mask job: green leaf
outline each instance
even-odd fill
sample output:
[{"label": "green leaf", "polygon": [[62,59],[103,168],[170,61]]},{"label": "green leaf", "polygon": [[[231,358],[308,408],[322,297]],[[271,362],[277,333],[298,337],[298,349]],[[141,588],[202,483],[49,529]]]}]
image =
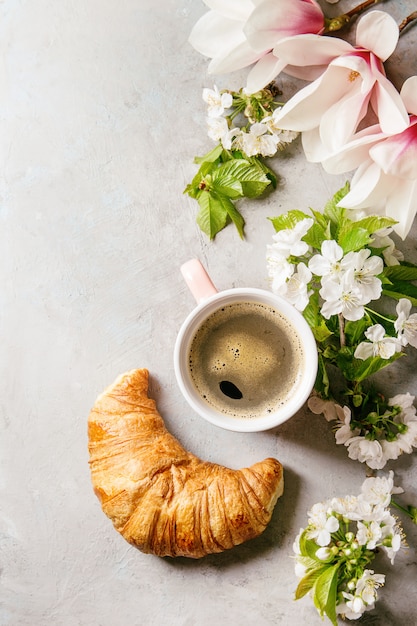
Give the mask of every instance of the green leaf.
[{"label": "green leaf", "polygon": [[325,363],[323,357],[319,352],[318,359],[318,369],[315,383],[314,388],[320,395],[323,399],[329,398],[330,384],[329,378]]},{"label": "green leaf", "polygon": [[200,206],[200,210],[196,219],[198,224],[201,229],[210,239],[214,238],[216,234],[226,226],[228,219],[228,213],[224,206],[223,202],[214,194],[204,190],[197,199]]},{"label": "green leaf", "polygon": [[269,218],[271,222],[272,222],[276,232],[286,229],[290,229],[294,227],[298,222],[304,219],[308,218],[310,216],[296,209],[288,212],[282,215],[273,218]]},{"label": "green leaf", "polygon": [[331,200],[326,203],[325,208],[323,213],[325,217],[329,218],[335,226],[339,227],[345,217],[346,211],[344,208],[336,206],[343,198],[348,192],[350,188],[349,182],[347,182],[344,187],[337,191]]},{"label": "green leaf", "polygon": [[349,220],[345,227],[340,229],[337,239],[338,244],[341,246],[345,254],[351,251],[358,251],[372,241],[370,235],[366,229],[359,227],[354,223]]},{"label": "green leaf", "polygon": [[374,216],[370,216],[354,222],[355,226],[365,229],[371,235],[377,231],[394,225],[397,223],[394,219],[386,217]]},{"label": "green leaf", "polygon": [[198,156],[194,158],[194,163],[198,164],[206,162],[210,162],[212,163],[216,161],[222,155],[223,151],[223,147],[220,143],[217,146],[203,156],[202,157],[198,157]]},{"label": "green leaf", "polygon": [[404,355],[404,353],[400,352],[395,353],[390,359],[383,359],[380,357],[370,357],[365,360],[355,359],[353,356],[353,349],[345,348],[340,349],[337,359],[337,364],[341,370],[346,379],[352,381],[360,382],[374,374]]},{"label": "green leaf", "polygon": [[318,550],[318,546],[313,540],[309,539],[308,535],[308,531],[306,528],[301,535],[299,541],[300,552],[302,556],[308,557],[321,563],[316,556],[316,551]]},{"label": "green leaf", "polygon": [[326,228],[320,224],[315,221],[306,234],[303,239],[308,245],[320,251],[323,241],[329,238],[326,223]]},{"label": "green leaf", "polygon": [[310,327],[313,328],[320,326],[322,319],[320,311],[320,305],[319,292],[315,291],[310,297],[308,303],[303,312],[303,315]]},{"label": "green leaf", "polygon": [[312,209],[310,209],[314,218],[315,218],[315,222],[320,225],[323,229],[324,230],[326,230],[328,223],[328,221],[324,215],[318,211],[316,211]]},{"label": "green leaf", "polygon": [[324,320],[322,320],[320,325],[312,328],[312,331],[315,338],[318,343],[324,343],[329,337],[333,335],[333,334],[328,328]]},{"label": "green leaf", "polygon": [[[219,166],[217,170],[213,173],[213,183],[218,191],[225,189],[221,192],[230,197],[236,197],[240,196],[255,197],[261,195],[270,184],[270,180],[260,168],[244,159],[233,159]],[[231,194],[226,190],[231,189]]]},{"label": "green leaf", "polygon": [[201,184],[205,179],[207,177],[211,176],[211,172],[215,166],[212,162],[204,162],[201,166],[196,174],[192,180],[191,183],[186,186],[184,193],[186,193],[192,197],[197,199],[202,190],[201,188]]},{"label": "green leaf", "polygon": [[365,340],[364,334],[370,324],[366,317],[364,317],[356,321],[345,321],[345,334],[348,341],[348,345],[352,346],[356,346],[359,342]]},{"label": "green leaf", "polygon": [[256,157],[249,157],[247,160],[263,173],[267,177],[271,184],[274,190],[277,186],[277,175],[262,161]]},{"label": "green leaf", "polygon": [[338,571],[340,563],[327,568],[318,577],[314,586],[313,599],[315,604],[319,611],[322,617],[325,613],[334,626],[337,626],[336,604],[338,580]]},{"label": "green leaf", "polygon": [[383,273],[385,277],[389,278],[392,283],[393,280],[406,281],[417,281],[417,267],[408,265],[397,265],[385,267]]},{"label": "green leaf", "polygon": [[219,169],[213,175],[211,187],[217,194],[229,197],[230,198],[234,199],[244,196],[241,183],[235,178],[231,175],[226,173],[222,175],[216,173],[221,170]]},{"label": "green leaf", "polygon": [[413,306],[417,306],[417,287],[411,283],[404,281],[395,281],[387,288],[383,287],[382,294],[388,297],[390,297],[396,300],[400,300],[402,298],[408,298],[411,302]]},{"label": "green leaf", "polygon": [[244,228],[245,222],[243,217],[229,198],[219,196],[218,200],[221,202],[230,219],[235,225],[242,240],[244,237]]},{"label": "green leaf", "polygon": [[300,599],[306,595],[309,591],[313,589],[317,581],[327,568],[328,570],[328,565],[318,565],[317,569],[312,569],[300,580],[295,592],[295,598],[296,600]]}]

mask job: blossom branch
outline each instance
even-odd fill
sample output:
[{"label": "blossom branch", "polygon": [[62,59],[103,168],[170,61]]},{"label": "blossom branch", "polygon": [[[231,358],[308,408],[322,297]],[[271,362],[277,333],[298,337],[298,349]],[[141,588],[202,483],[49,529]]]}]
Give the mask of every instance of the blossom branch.
[{"label": "blossom branch", "polygon": [[340,347],[345,347],[346,343],[345,330],[345,321],[343,316],[340,312],[338,315],[339,321],[340,342]]},{"label": "blossom branch", "polygon": [[408,16],[400,23],[399,28],[400,33],[412,22],[417,19],[417,11],[415,11]]},{"label": "blossom branch", "polygon": [[337,31],[341,29],[349,23],[351,19],[355,17],[372,6],[379,3],[382,0],[366,0],[360,4],[344,14],[338,16],[330,19],[326,20],[326,26],[324,32],[325,33]]}]

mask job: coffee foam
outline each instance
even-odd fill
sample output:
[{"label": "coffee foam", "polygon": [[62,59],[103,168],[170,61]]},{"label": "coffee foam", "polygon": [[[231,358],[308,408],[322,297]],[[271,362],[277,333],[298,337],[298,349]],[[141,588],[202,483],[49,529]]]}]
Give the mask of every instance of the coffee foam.
[{"label": "coffee foam", "polygon": [[[191,377],[196,388],[207,404],[221,413],[231,417],[252,419],[272,414],[288,401],[289,397],[295,392],[301,379],[304,360],[304,353],[299,337],[290,320],[269,305],[256,302],[238,302],[223,306],[210,315],[198,329],[191,343],[188,358]],[[241,392],[241,397],[231,397],[222,392],[220,384],[226,382],[231,384]]]}]

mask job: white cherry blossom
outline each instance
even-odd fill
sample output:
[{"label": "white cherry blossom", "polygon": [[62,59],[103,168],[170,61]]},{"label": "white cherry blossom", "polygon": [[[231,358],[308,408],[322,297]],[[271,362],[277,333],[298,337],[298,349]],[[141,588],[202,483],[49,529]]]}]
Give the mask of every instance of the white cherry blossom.
[{"label": "white cherry blossom", "polygon": [[277,293],[278,289],[291,277],[294,272],[295,268],[294,264],[290,263],[285,255],[274,245],[269,245],[267,248],[267,269],[268,275],[272,280],[271,288],[274,293]]},{"label": "white cherry blossom", "polygon": [[344,257],[342,265],[344,268],[354,267],[354,280],[359,286],[364,297],[369,301],[379,299],[382,289],[382,284],[377,275],[382,273],[384,265],[382,259],[376,255],[371,255],[370,249],[363,249],[357,252],[350,252]]},{"label": "white cherry blossom", "polygon": [[347,440],[344,445],[347,447],[349,459],[350,458],[366,464],[373,469],[381,469],[385,466],[386,462],[381,444],[378,440],[369,440],[362,436],[356,436]]},{"label": "white cherry blossom", "polygon": [[410,314],[412,306],[411,301],[406,298],[401,298],[398,303],[396,309],[397,315],[397,319],[394,324],[396,330],[399,338],[403,346],[410,344],[417,349],[417,313]]},{"label": "white cherry blossom", "polygon": [[293,228],[282,229],[274,234],[273,239],[275,249],[286,258],[292,255],[295,256],[302,256],[307,253],[309,246],[302,238],[306,235],[308,231],[313,224],[313,218],[306,218],[297,222]]},{"label": "white cherry blossom", "polygon": [[329,502],[323,502],[313,505],[313,506],[308,513],[309,517],[309,538],[314,539],[319,546],[324,547],[330,543],[331,539],[331,533],[336,532],[339,527],[339,520],[333,515],[328,513],[329,506]]},{"label": "white cherry blossom", "polygon": [[401,493],[403,490],[394,486],[394,473],[391,469],[387,477],[385,476],[369,477],[365,479],[361,487],[361,497],[370,504],[385,507],[389,506],[391,499],[391,495],[395,493]]},{"label": "white cherry blossom", "polygon": [[216,85],[213,89],[205,88],[203,90],[203,100],[207,103],[208,107],[207,115],[211,118],[216,118],[222,116],[226,109],[228,109],[232,106],[233,98],[231,94],[226,92],[221,95]]},{"label": "white cherry blossom", "polygon": [[344,406],[342,410],[342,406],[338,412],[338,428],[335,434],[336,444],[343,444],[349,439],[360,434],[360,430],[356,428],[354,429],[351,428],[351,411],[348,406]]},{"label": "white cherry blossom", "polygon": [[299,263],[295,272],[288,280],[287,282],[283,284],[278,288],[277,293],[281,295],[293,305],[298,311],[303,311],[308,304],[311,293],[308,288],[308,285],[312,277],[312,275],[310,271],[304,263]]},{"label": "white cherry blossom", "polygon": [[274,156],[277,150],[278,138],[268,132],[268,127],[262,123],[255,123],[251,125],[248,133],[243,133],[241,136],[243,150],[247,156],[255,156],[259,154],[263,156]]},{"label": "white cherry blossom", "polygon": [[401,345],[397,339],[385,335],[385,328],[379,323],[368,328],[364,333],[369,341],[367,342],[361,342],[357,347],[354,354],[355,358],[364,360],[371,357],[379,357],[383,359],[389,359],[397,352],[401,350]]},{"label": "white cherry blossom", "polygon": [[321,246],[321,254],[314,255],[309,261],[308,266],[311,271],[325,280],[327,279],[338,280],[341,276],[343,272],[343,268],[341,262],[343,255],[343,250],[339,244],[334,240],[324,240]]},{"label": "white cherry blossom", "polygon": [[214,141],[222,141],[226,138],[229,132],[229,127],[227,121],[224,117],[220,116],[221,117],[208,117],[206,118],[208,129],[208,136]]},{"label": "white cherry blossom", "polygon": [[396,248],[395,243],[389,235],[393,231],[392,226],[375,232],[372,236],[373,241],[371,245],[375,248],[382,249],[382,254],[386,265],[389,266],[399,265],[400,261],[404,261],[404,256],[402,252]]},{"label": "white cherry blossom", "polygon": [[364,305],[367,301],[363,296],[361,289],[355,284],[354,279],[353,270],[349,270],[342,275],[340,283],[332,280],[322,281],[322,287],[319,292],[324,301],[321,311],[323,316],[328,319],[333,315],[341,313],[346,320],[355,321],[361,319],[364,315]]}]

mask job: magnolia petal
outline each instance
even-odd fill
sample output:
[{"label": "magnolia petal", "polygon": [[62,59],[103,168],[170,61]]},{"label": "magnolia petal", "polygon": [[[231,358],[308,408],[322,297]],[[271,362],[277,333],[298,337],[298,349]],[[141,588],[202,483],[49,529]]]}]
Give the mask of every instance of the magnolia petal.
[{"label": "magnolia petal", "polygon": [[208,66],[208,72],[212,74],[223,74],[230,73],[248,66],[258,61],[262,56],[262,54],[254,52],[246,41],[243,42],[233,48],[234,49],[224,51],[213,59]]},{"label": "magnolia petal", "polygon": [[400,95],[391,82],[384,76],[380,74],[377,81],[374,86],[373,92],[371,98],[371,105],[378,117],[379,122],[382,131],[388,134],[394,134],[399,133],[405,130],[409,123],[409,117],[403,101]]},{"label": "magnolia petal", "polygon": [[417,180],[417,119],[416,117],[414,123],[406,130],[400,134],[386,139],[378,143],[371,148],[370,153],[371,158],[379,165],[384,172],[403,179]]},{"label": "magnolia petal", "polygon": [[356,45],[371,51],[384,62],[394,51],[397,45],[399,36],[399,29],[397,24],[393,18],[386,12],[375,10],[364,15],[358,22],[356,32]]},{"label": "magnolia petal", "polygon": [[334,151],[346,144],[353,136],[361,120],[365,117],[368,107],[368,98],[363,96],[359,85],[348,92],[345,97],[340,98],[323,114],[320,125],[320,131],[322,140],[326,147],[330,148]]},{"label": "magnolia petal", "polygon": [[276,125],[283,129],[301,131],[310,130],[319,125],[323,117],[324,112],[328,110],[331,106],[343,96],[346,88],[341,81],[335,80],[335,71],[329,68],[323,75],[316,80],[300,90],[283,106],[276,118]]},{"label": "magnolia petal", "polygon": [[329,158],[329,150],[326,148],[321,140],[319,127],[312,128],[314,129],[304,131],[301,136],[302,144],[305,155],[308,162],[316,163],[321,162],[325,162],[325,160]]},{"label": "magnolia petal", "polygon": [[401,89],[400,94],[403,101],[408,112],[409,113],[417,116],[417,76],[412,76],[407,79],[404,83]]},{"label": "magnolia petal", "polygon": [[321,160],[323,168],[328,172],[332,174],[341,174],[355,169],[369,158],[369,151],[372,146],[386,137],[386,135],[381,134],[379,125],[373,125],[358,132],[350,142],[331,154],[327,154]]},{"label": "magnolia petal", "polygon": [[245,26],[244,30],[250,44],[256,50],[272,49],[279,39],[303,33],[320,33],[324,27],[324,18],[322,10],[316,2],[309,0],[281,0],[277,2],[273,0],[265,0],[254,9]]},{"label": "magnolia petal", "polygon": [[236,46],[245,41],[245,37],[243,33],[243,22],[239,22],[235,20],[226,18],[214,11],[209,11],[198,20],[192,29],[188,40],[191,45],[201,54],[210,58],[214,58],[226,50],[225,55]]},{"label": "magnolia petal", "polygon": [[404,240],[407,236],[410,230],[417,212],[417,186],[416,181],[407,181],[398,179],[394,180],[397,184],[394,187],[392,179],[390,189],[391,193],[386,202],[386,215],[395,219],[399,222],[392,227],[396,233]]},{"label": "magnolia petal", "polygon": [[275,79],[285,67],[285,63],[275,57],[271,52],[259,59],[259,60],[250,71],[247,78],[246,93],[255,93],[263,88]]},{"label": "magnolia petal", "polygon": [[285,61],[290,65],[302,67],[309,66],[323,66],[323,70],[335,58],[352,51],[353,47],[347,42],[335,37],[330,37],[312,34],[300,34],[280,40],[274,48],[273,53],[279,58]]},{"label": "magnolia petal", "polygon": [[[370,159],[360,165],[352,178],[350,192],[337,204],[345,208],[369,208],[370,204],[377,210],[377,202],[381,203],[382,198],[378,197],[381,193],[374,193],[381,178],[382,173],[380,168]],[[386,195],[389,191],[387,188]]]},{"label": "magnolia petal", "polygon": [[236,20],[246,21],[253,10],[255,3],[250,0],[203,0],[206,5],[211,9],[218,12],[222,16]]}]

